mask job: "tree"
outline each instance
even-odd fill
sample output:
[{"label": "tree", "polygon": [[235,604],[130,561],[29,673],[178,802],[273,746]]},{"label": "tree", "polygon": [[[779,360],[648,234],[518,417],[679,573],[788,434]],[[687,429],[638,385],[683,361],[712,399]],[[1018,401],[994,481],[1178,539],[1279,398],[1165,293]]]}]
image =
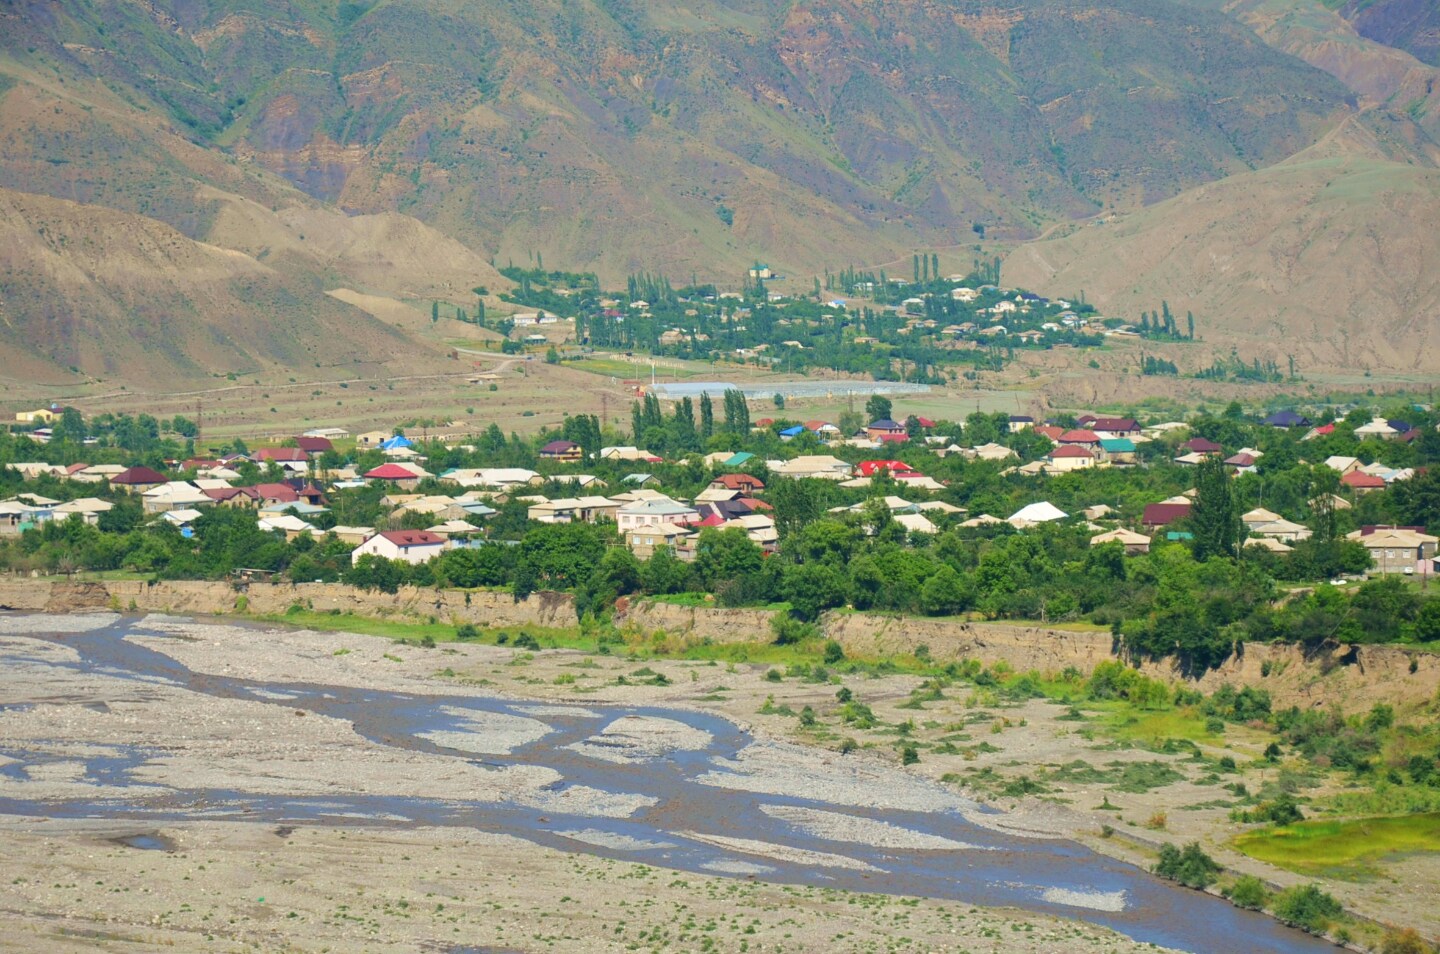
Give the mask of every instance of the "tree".
[{"label": "tree", "polygon": [[432,323],[438,322],[439,314],[439,305],[438,301],[432,301],[431,317]]},{"label": "tree", "polygon": [[67,406],[63,411],[59,420],[54,427],[54,437],[55,441],[81,444],[88,435],[83,415],[77,409]]},{"label": "tree", "polygon": [[1188,521],[1194,540],[1195,559],[1202,561],[1214,556],[1236,556],[1243,529],[1230,478],[1221,460],[1216,457],[1208,457],[1196,468],[1196,497]]},{"label": "tree", "polygon": [[[1195,337],[1195,320],[1192,312],[1187,311],[1187,335],[1188,339],[1193,341]],[[1292,357],[1291,367],[1293,376],[1293,359]]]},{"label": "tree", "polygon": [[560,363],[560,356],[556,348],[552,344],[547,350],[545,357],[545,363],[553,365]]},{"label": "tree", "polygon": [[921,609],[929,616],[953,615],[965,609],[973,599],[973,592],[955,570],[948,565],[944,565],[929,578],[921,588],[919,600]]},{"label": "tree", "polygon": [[803,564],[787,568],[784,581],[784,592],[791,605],[796,616],[805,620],[814,620],[826,609],[843,605],[848,595],[848,580],[836,566],[823,562]]},{"label": "tree", "polygon": [[891,418],[893,411],[893,406],[891,400],[883,395],[875,394],[868,399],[865,406],[865,411],[871,421]]},{"label": "tree", "polygon": [[1161,847],[1158,861],[1154,869],[1155,873],[1161,877],[1176,881],[1188,887],[1203,889],[1216,881],[1221,870],[1219,865],[1202,850],[1197,842],[1192,842],[1181,849],[1168,843]]},{"label": "tree", "polygon": [[707,393],[701,393],[700,398],[700,437],[703,442],[707,442],[714,434],[714,412],[712,400]]}]

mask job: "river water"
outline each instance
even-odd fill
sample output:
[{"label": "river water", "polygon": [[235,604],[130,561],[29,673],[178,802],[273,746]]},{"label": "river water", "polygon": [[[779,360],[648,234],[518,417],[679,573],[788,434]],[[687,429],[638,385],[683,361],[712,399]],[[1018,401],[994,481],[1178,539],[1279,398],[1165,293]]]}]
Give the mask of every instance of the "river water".
[{"label": "river water", "polygon": [[[610,793],[621,810],[570,814],[507,801],[356,796],[294,797],[268,793],[198,788],[155,794],[131,775],[163,753],[163,745],[122,747],[85,760],[87,781],[136,793],[132,798],[0,799],[0,813],[51,818],[100,818],[173,823],[197,817],[271,824],[456,826],[513,835],[540,845],[690,872],[1014,907],[1103,924],[1139,940],[1195,952],[1308,952],[1334,949],[1331,945],[1208,895],[1181,888],[1068,841],[1014,836],[971,820],[984,810],[942,788],[896,772],[893,798],[888,786],[868,784],[864,797],[848,797],[842,775],[833,795],[797,794],[774,764],[784,750],[766,749],[724,718],[682,710],[541,704],[475,695],[415,694],[306,683],[261,682],[190,671],[172,657],[126,637],[164,638],[165,631],[126,617],[84,632],[57,632],[47,616],[30,616],[9,631],[69,648],[63,659],[26,653],[9,643],[0,648],[0,674],[18,664],[49,666],[172,687],[218,699],[246,700],[343,719],[372,744],[498,768],[539,765],[560,773],[547,789]],[[33,746],[10,744],[4,721],[8,707],[25,705],[0,677],[0,754],[15,760],[0,765],[0,775],[19,781],[47,758]],[[620,725],[672,725],[689,744],[652,752],[628,743]],[[487,746],[485,726],[521,730],[516,744]]]}]

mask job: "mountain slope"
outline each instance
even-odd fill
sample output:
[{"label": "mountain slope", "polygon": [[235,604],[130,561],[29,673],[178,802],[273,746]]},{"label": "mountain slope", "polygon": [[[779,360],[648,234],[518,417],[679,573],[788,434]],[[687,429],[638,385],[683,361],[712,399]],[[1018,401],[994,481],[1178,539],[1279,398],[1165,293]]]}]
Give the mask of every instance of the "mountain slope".
[{"label": "mountain slope", "polygon": [[208,377],[219,372],[287,368],[293,374],[334,376],[332,368],[380,367],[404,363],[439,364],[438,355],[359,310],[329,298],[315,285],[235,251],[195,242],[169,227],[136,214],[0,189],[0,338],[9,354],[23,354],[57,370],[153,388]]},{"label": "mountain slope", "polygon": [[1440,170],[1388,161],[1361,127],[1292,161],[1204,186],[1136,213],[1093,222],[1067,236],[1020,246],[1003,264],[1006,281],[1063,295],[1082,291],[1106,313],[1133,317],[1167,299],[1173,310],[1196,312],[1198,334],[1210,347],[1195,362],[1208,361],[1208,351],[1238,347],[1244,357],[1275,358],[1282,366],[1293,353],[1302,370],[1375,368],[1393,371],[1433,372],[1440,369],[1440,278],[1433,266],[1440,257]]},{"label": "mountain slope", "polygon": [[[979,221],[995,236],[1029,237],[1051,222],[1166,198],[1196,184],[1280,160],[1313,142],[1349,110],[1350,94],[1335,80],[1266,46],[1226,14],[1177,0],[1016,0],[1004,6],[973,0],[808,0],[782,5],[750,0],[639,3],[634,0],[420,0],[331,4],[320,0],[153,0],[145,4],[26,0],[0,40],[11,61],[0,69],[31,88],[27,99],[101,100],[116,114],[128,106],[188,145],[154,156],[155,131],[131,137],[117,120],[93,132],[28,109],[0,154],[0,184],[123,207],[165,219],[196,238],[207,224],[180,188],[194,148],[209,152],[207,175],[245,181],[217,186],[264,204],[273,187],[250,174],[258,166],[349,212],[409,214],[501,259],[527,260],[533,251],[571,267],[592,266],[613,279],[643,268],[727,278],[757,256],[809,270],[961,241]],[[101,158],[112,171],[102,186],[92,174]],[[78,168],[46,168],[58,151]]]}]

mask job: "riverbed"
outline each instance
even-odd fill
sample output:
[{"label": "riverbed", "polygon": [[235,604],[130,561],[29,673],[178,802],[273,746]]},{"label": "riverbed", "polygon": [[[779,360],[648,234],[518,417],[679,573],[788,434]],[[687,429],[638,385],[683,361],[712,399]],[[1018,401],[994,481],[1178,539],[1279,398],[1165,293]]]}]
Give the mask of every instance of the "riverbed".
[{"label": "riverbed", "polygon": [[[881,763],[756,738],[731,720],[693,708],[521,699],[386,671],[390,644],[351,635],[286,634],[166,617],[0,616],[0,809],[11,832],[83,831],[98,824],[134,827],[132,852],[170,848],[163,832],[192,824],[313,833],[321,840],[354,832],[449,834],[523,852],[526,844],[558,855],[794,889],[924,899],[955,910],[1002,908],[1099,925],[1138,941],[1186,951],[1317,951],[1331,946],[1205,894],[1182,889],[1063,839],[1020,836],[993,813],[949,788]],[[511,652],[476,646],[502,664]]]}]

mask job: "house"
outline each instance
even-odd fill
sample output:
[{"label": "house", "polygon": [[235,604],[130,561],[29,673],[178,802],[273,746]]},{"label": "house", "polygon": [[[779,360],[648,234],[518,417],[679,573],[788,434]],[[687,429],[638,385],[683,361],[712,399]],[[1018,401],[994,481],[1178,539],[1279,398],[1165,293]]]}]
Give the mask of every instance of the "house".
[{"label": "house", "polygon": [[483,488],[504,491],[510,491],[529,486],[537,486],[543,483],[543,478],[537,472],[522,468],[480,468],[476,469],[452,469],[441,474],[438,480],[468,488]]},{"label": "house", "polygon": [[593,488],[600,489],[607,486],[605,482],[596,475],[582,474],[560,474],[551,475],[549,479],[557,483],[569,484],[581,488]]},{"label": "house", "polygon": [[1142,429],[1136,420],[1130,418],[1108,417],[1099,417],[1084,425],[1098,434],[1102,439],[1109,438],[1132,438],[1142,433]]},{"label": "house", "polygon": [[1067,472],[1094,467],[1097,463],[1095,456],[1086,448],[1077,444],[1062,444],[1046,455],[1047,470],[1054,472]]},{"label": "house", "polygon": [[1202,437],[1197,436],[1186,441],[1180,445],[1181,449],[1193,454],[1210,455],[1223,453],[1223,447],[1219,444]]},{"label": "house", "polygon": [[342,427],[320,427],[304,431],[302,436],[309,438],[324,438],[332,441],[345,439],[350,436],[349,431]]},{"label": "house", "polygon": [[418,485],[421,479],[413,470],[397,463],[387,463],[366,472],[362,477],[368,481],[389,481],[402,488],[412,488]]},{"label": "house", "polygon": [[871,422],[865,429],[867,437],[873,440],[880,440],[888,438],[908,437],[905,427],[901,424],[891,419],[880,419]]},{"label": "house", "polygon": [[776,462],[770,469],[775,475],[796,478],[818,478],[842,481],[851,477],[851,465],[830,455],[806,455],[782,462]]},{"label": "house", "polygon": [[565,440],[555,440],[546,444],[539,449],[538,456],[543,459],[566,463],[579,463],[583,457],[583,448],[577,443]]},{"label": "house", "polygon": [[934,534],[938,532],[938,528],[928,519],[920,513],[901,513],[893,516],[892,519],[909,533],[915,533]]},{"label": "house", "polygon": [[689,505],[664,498],[657,500],[642,500],[632,501],[618,508],[616,512],[617,527],[623,535],[637,529],[663,525],[688,524],[699,519],[699,512]]},{"label": "house", "polygon": [[782,440],[791,440],[808,431],[803,425],[794,425],[778,431],[778,434]]},{"label": "house", "polygon": [[1293,548],[1275,537],[1264,536],[1247,539],[1242,546],[1249,548],[1253,548],[1265,550],[1274,553],[1286,553],[1293,552]]},{"label": "house", "polygon": [[109,479],[110,485],[134,493],[142,493],[146,490],[166,484],[168,480],[165,476],[151,468],[142,465],[138,465],[123,470]]},{"label": "house", "polygon": [[1283,519],[1280,515],[1263,508],[1256,508],[1241,515],[1241,520],[1248,529],[1252,530],[1256,527],[1277,522]]},{"label": "house", "polygon": [[285,468],[304,472],[308,467],[309,455],[298,447],[261,448],[251,455],[251,460],[262,466],[268,463],[274,462]]},{"label": "house", "polygon": [[632,446],[610,446],[602,447],[599,455],[601,460],[621,460],[654,462],[661,460],[648,451]]},{"label": "house", "polygon": [[710,482],[709,486],[713,488],[721,488],[748,494],[764,491],[765,485],[760,479],[751,475],[742,473],[721,474]]},{"label": "house", "polygon": [[1011,415],[1008,420],[1008,429],[1010,433],[1016,433],[1034,426],[1034,421],[1033,417],[1020,415]]},{"label": "house", "polygon": [[570,498],[546,500],[532,504],[527,511],[527,518],[531,521],[539,523],[556,524],[576,522],[578,518],[577,513],[580,508],[580,503],[578,499]]},{"label": "house", "polygon": [[1342,475],[1340,479],[1341,485],[1348,488],[1357,495],[1372,493],[1376,491],[1384,490],[1387,486],[1384,478],[1367,473],[1362,470],[1353,470]]},{"label": "house", "polygon": [[107,512],[113,508],[113,503],[95,498],[82,498],[56,505],[53,511],[57,519],[63,520],[74,514],[79,514],[84,522],[91,525],[97,525],[101,514]]},{"label": "house", "polygon": [[1149,553],[1152,538],[1123,527],[1091,537],[1089,542],[1092,547],[1114,542],[1122,544],[1126,553],[1132,555]]},{"label": "house", "polygon": [[192,509],[196,507],[212,505],[214,501],[199,488],[187,482],[177,481],[163,484],[144,491],[142,495],[143,510],[148,513],[159,513],[180,509]]},{"label": "house", "polygon": [[624,483],[632,486],[644,488],[652,488],[660,486],[660,480],[652,474],[638,472],[625,475],[622,479]]},{"label": "house", "polygon": [[863,477],[872,477],[879,473],[888,473],[893,476],[914,472],[914,468],[905,462],[897,460],[864,460],[857,465],[858,473]]},{"label": "house", "polygon": [[29,411],[23,411],[15,413],[15,422],[20,423],[34,423],[52,424],[58,415],[57,411],[49,408],[42,408]]},{"label": "house", "polygon": [[1286,429],[1298,427],[1308,428],[1312,426],[1311,422],[1303,416],[1292,410],[1283,410],[1272,414],[1264,419],[1263,424],[1272,427]]},{"label": "house", "polygon": [[35,521],[36,508],[16,500],[0,502],[0,534],[7,535],[17,535],[32,526]]},{"label": "house", "polygon": [[818,436],[826,439],[840,436],[840,429],[832,423],[820,420],[805,421],[804,427],[814,433]]},{"label": "house", "polygon": [[1256,469],[1257,458],[1249,453],[1240,452],[1225,459],[1223,462],[1225,466],[1233,468],[1238,472],[1254,473]]},{"label": "house", "polygon": [[[1361,440],[1376,438],[1388,440],[1396,437],[1401,432],[1383,418],[1376,417],[1366,424],[1355,428],[1354,434],[1356,438]],[[1408,426],[1404,429],[1409,430]]]},{"label": "house", "polygon": [[285,513],[262,516],[258,518],[257,525],[260,530],[268,532],[278,532],[283,534],[287,541],[292,541],[302,536],[312,536],[317,528],[292,514]]},{"label": "house", "polygon": [[383,431],[372,431],[357,435],[356,442],[358,447],[364,449],[371,449],[380,447],[382,443],[389,439],[393,435],[389,432]]},{"label": "house", "polygon": [[1166,526],[1174,522],[1187,518],[1190,514],[1192,505],[1187,503],[1162,503],[1145,505],[1141,522],[1143,527],[1150,529]]},{"label": "house", "polygon": [[1025,506],[1010,516],[1005,521],[1018,528],[1025,528],[1039,523],[1050,522],[1064,519],[1069,515],[1048,502],[1038,502]]},{"label": "house", "polygon": [[1367,525],[1346,535],[1348,539],[1358,542],[1368,550],[1373,563],[1370,574],[1386,575],[1392,573],[1425,573],[1428,567],[1423,565],[1434,559],[1439,538],[1425,533],[1422,528],[1414,526],[1381,526]]},{"label": "house", "polygon": [[1174,463],[1184,466],[1197,466],[1208,459],[1213,455],[1200,452],[1189,452],[1174,458]]},{"label": "house", "polygon": [[1323,465],[1338,472],[1343,476],[1353,471],[1361,470],[1362,464],[1356,457],[1337,455],[1333,455],[1324,460]]},{"label": "house", "polygon": [[1100,442],[1100,456],[1102,460],[1117,464],[1136,464],[1137,456],[1136,447],[1132,439],[1125,437],[1116,437],[1114,438],[1102,438]]},{"label": "house", "polygon": [[1087,449],[1097,449],[1100,445],[1100,436],[1092,430],[1081,428],[1065,430],[1058,436],[1057,443],[1064,445],[1073,445],[1083,447]]},{"label": "house", "polygon": [[334,534],[338,540],[348,545],[357,546],[361,544],[367,539],[374,535],[375,531],[373,527],[338,525],[327,530],[314,529],[311,536],[318,538],[322,538],[328,534]]},{"label": "house", "polygon": [[459,518],[449,520],[428,528],[426,532],[431,533],[447,540],[466,537],[481,533],[480,529]]},{"label": "house", "polygon": [[1252,534],[1257,537],[1269,538],[1286,542],[1295,542],[1309,538],[1312,534],[1310,530],[1302,525],[1280,518],[1269,522],[1247,526]]},{"label": "house", "polygon": [[1012,459],[1018,459],[1018,454],[1012,449],[993,442],[989,442],[972,449],[967,455],[979,460],[994,461],[1002,461]]},{"label": "house", "polygon": [[392,560],[397,560],[416,565],[427,562],[442,553],[445,547],[445,539],[429,531],[413,530],[394,530],[377,533],[358,546],[352,553],[352,563],[358,562],[363,555],[370,554]]},{"label": "house", "polygon": [[321,436],[301,436],[296,438],[296,448],[302,452],[308,457],[312,458],[334,450],[333,442],[329,438]]},{"label": "house", "polygon": [[627,545],[638,559],[648,559],[659,546],[669,546],[683,559],[693,559],[693,553],[687,553],[687,544],[694,532],[691,528],[671,523],[640,526],[625,533],[624,537]]}]

